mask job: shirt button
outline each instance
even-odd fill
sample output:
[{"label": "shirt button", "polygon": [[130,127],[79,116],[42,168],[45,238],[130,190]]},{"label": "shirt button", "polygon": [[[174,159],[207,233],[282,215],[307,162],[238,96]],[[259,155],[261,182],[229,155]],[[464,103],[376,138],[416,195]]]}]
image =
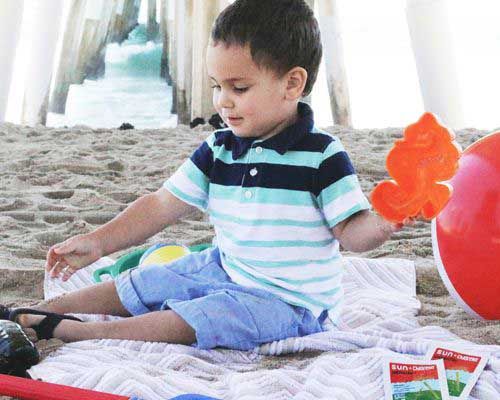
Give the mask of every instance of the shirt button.
[{"label": "shirt button", "polygon": [[254,168],[249,171],[249,172],[252,177],[256,175],[257,175],[258,172],[256,168]]},{"label": "shirt button", "polygon": [[263,150],[262,147],[259,146],[255,148],[255,150],[257,154],[261,154]]},{"label": "shirt button", "polygon": [[245,198],[250,199],[252,196],[252,192],[250,190],[246,190],[248,191],[245,191],[244,196],[245,194]]}]

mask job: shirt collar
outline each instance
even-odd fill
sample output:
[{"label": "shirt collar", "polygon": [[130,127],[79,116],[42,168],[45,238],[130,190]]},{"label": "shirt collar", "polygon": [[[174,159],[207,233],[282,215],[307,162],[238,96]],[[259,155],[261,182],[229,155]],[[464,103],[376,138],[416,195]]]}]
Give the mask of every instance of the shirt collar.
[{"label": "shirt collar", "polygon": [[[309,105],[299,101],[297,111],[298,117],[295,123],[285,128],[279,133],[259,143],[260,147],[272,149],[283,155],[294,145],[299,142],[302,138],[312,130],[314,123],[313,112]],[[258,138],[241,138],[233,134],[232,149],[232,155],[233,161],[243,156]]]}]

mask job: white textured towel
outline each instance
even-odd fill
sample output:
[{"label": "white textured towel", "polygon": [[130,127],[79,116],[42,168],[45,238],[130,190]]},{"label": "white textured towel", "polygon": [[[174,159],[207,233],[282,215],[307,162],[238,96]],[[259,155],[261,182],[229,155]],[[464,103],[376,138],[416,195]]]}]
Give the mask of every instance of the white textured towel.
[{"label": "white textured towel", "polygon": [[[207,351],[188,346],[121,340],[97,340],[77,342],[63,346],[29,371],[33,378],[56,383],[131,396],[135,395],[145,400],[165,400],[182,393],[197,393],[224,399],[368,399],[382,399],[384,395],[382,375],[382,358],[398,352],[421,360],[433,341],[438,341],[460,344],[474,350],[491,353],[490,360],[471,394],[471,399],[500,399],[500,346],[483,346],[464,341],[441,327],[420,327],[415,317],[420,307],[415,290],[416,277],[413,262],[399,259],[378,259],[346,258],[346,273],[344,279],[346,301],[339,328],[300,338],[292,338],[264,345],[248,352],[220,349]],[[91,266],[75,274],[70,281],[63,283],[59,280],[46,280],[45,293],[47,298],[93,284],[91,272],[114,261],[108,258],[103,258]],[[269,357],[305,351],[322,351],[315,356],[310,354],[304,358],[295,356]],[[104,316],[81,316],[87,320],[103,320],[111,318]]]}]

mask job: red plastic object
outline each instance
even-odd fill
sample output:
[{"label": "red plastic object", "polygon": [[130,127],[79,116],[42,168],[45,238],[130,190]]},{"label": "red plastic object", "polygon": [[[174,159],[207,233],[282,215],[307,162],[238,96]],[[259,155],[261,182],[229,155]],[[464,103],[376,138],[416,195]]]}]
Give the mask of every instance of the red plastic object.
[{"label": "red plastic object", "polygon": [[62,385],[16,377],[0,374],[0,395],[4,395],[14,397],[23,400],[129,400],[129,397],[122,396]]},{"label": "red plastic object", "polygon": [[470,314],[481,319],[496,320],[500,319],[500,180],[500,131],[480,139],[465,150],[460,160],[458,171],[451,181],[454,189],[453,195],[449,202],[432,224],[432,235],[434,255],[440,275],[453,298]]},{"label": "red plastic object", "polygon": [[403,139],[396,140],[386,159],[386,168],[393,180],[383,181],[376,186],[371,195],[371,201],[374,208],[384,219],[397,223],[402,223],[405,219],[421,215],[427,219],[432,219],[440,212],[449,200],[452,190],[448,184],[441,182],[451,178],[457,170],[461,149],[454,139],[454,134],[439,123],[434,115],[426,112],[417,123],[408,126],[405,130]]}]

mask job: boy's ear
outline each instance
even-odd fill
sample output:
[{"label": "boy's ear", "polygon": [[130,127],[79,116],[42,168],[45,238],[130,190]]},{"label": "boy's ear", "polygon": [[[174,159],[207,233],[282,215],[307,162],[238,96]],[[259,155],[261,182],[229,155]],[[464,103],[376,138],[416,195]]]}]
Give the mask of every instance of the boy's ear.
[{"label": "boy's ear", "polygon": [[295,100],[301,97],[303,93],[307,80],[307,72],[304,68],[300,67],[293,67],[286,75],[287,84],[286,91],[286,99],[291,100]]}]

